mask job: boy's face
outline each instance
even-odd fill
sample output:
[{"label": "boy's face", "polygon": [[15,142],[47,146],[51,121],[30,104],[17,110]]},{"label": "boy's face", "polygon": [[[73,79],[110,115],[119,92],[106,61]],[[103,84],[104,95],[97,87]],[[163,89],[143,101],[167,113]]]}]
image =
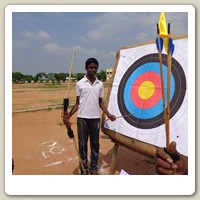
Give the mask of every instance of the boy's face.
[{"label": "boy's face", "polygon": [[92,64],[89,64],[86,70],[88,75],[93,76],[95,76],[98,70],[98,65],[94,63],[90,63]]}]

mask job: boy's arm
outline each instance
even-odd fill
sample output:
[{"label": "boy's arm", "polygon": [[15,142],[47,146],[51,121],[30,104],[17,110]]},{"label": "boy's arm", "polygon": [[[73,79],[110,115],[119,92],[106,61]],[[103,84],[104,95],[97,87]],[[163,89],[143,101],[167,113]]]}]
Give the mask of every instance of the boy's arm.
[{"label": "boy's arm", "polygon": [[116,120],[116,119],[115,115],[111,114],[110,114],[102,100],[102,98],[99,98],[99,105],[100,107],[110,120],[112,121]]},{"label": "boy's arm", "polygon": [[79,102],[80,97],[78,95],[76,98],[76,102],[72,108],[69,113],[69,117],[70,117],[78,110]]}]

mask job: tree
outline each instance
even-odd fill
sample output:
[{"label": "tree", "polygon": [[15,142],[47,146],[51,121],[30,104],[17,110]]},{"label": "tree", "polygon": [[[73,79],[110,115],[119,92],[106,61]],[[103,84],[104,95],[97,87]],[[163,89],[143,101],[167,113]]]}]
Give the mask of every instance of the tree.
[{"label": "tree", "polygon": [[57,81],[61,81],[61,79],[64,83],[68,74],[64,73],[55,73],[54,76]]},{"label": "tree", "polygon": [[33,76],[31,75],[24,75],[24,80],[27,81],[29,82],[27,83],[31,83],[32,79],[33,81]]},{"label": "tree", "polygon": [[48,79],[49,77],[49,80],[54,81],[55,80],[54,73],[48,73],[47,76]]},{"label": "tree", "polygon": [[78,81],[83,78],[85,74],[83,73],[77,73],[76,76],[77,81]]},{"label": "tree", "polygon": [[102,81],[105,81],[106,79],[106,71],[103,71],[103,70],[99,73],[97,73],[97,78]]},{"label": "tree", "polygon": [[45,77],[46,78],[48,78],[47,74],[44,72],[39,72],[39,74],[38,72],[34,78],[35,83],[36,82],[40,79],[39,78]]},{"label": "tree", "polygon": [[26,77],[20,72],[13,72],[12,75],[12,80],[14,83],[18,83],[22,81],[24,81],[24,77]]}]

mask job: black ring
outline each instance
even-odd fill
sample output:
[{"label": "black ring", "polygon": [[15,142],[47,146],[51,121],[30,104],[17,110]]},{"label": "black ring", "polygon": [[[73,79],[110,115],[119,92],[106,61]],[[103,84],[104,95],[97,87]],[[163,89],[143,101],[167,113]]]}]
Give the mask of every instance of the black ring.
[{"label": "black ring", "polygon": [[[118,94],[117,94],[119,110],[120,110],[122,116],[126,115],[125,116],[124,119],[130,124],[136,128],[147,129],[155,128],[163,124],[164,124],[164,117],[163,112],[156,116],[152,118],[146,119],[141,119],[134,116],[128,111],[125,105],[124,98],[124,90],[126,82],[132,73],[143,64],[154,62],[158,62],[159,64],[159,55],[160,54],[156,53],[154,54],[150,54],[143,57],[134,62],[129,68],[124,75],[121,80],[118,90]],[[186,78],[183,69],[178,61],[172,57],[172,66],[171,73],[173,74],[175,82],[175,90],[174,95],[170,103],[170,119],[174,116],[181,106],[183,102],[185,96],[186,90]],[[163,54],[162,55],[162,60],[163,64],[167,66],[167,55]]]}]

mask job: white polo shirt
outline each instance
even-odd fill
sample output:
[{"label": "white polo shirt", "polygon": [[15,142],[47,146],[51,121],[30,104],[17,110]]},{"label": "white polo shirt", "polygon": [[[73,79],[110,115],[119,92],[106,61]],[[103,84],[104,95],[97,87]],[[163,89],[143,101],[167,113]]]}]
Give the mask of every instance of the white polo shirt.
[{"label": "white polo shirt", "polygon": [[100,118],[100,111],[99,102],[99,98],[103,98],[104,93],[104,89],[103,84],[101,81],[96,78],[96,79],[92,86],[91,83],[87,78],[85,75],[81,80],[76,83],[76,90],[77,96],[79,96],[80,97],[78,110],[77,117],[84,118],[92,119],[93,118]]}]

